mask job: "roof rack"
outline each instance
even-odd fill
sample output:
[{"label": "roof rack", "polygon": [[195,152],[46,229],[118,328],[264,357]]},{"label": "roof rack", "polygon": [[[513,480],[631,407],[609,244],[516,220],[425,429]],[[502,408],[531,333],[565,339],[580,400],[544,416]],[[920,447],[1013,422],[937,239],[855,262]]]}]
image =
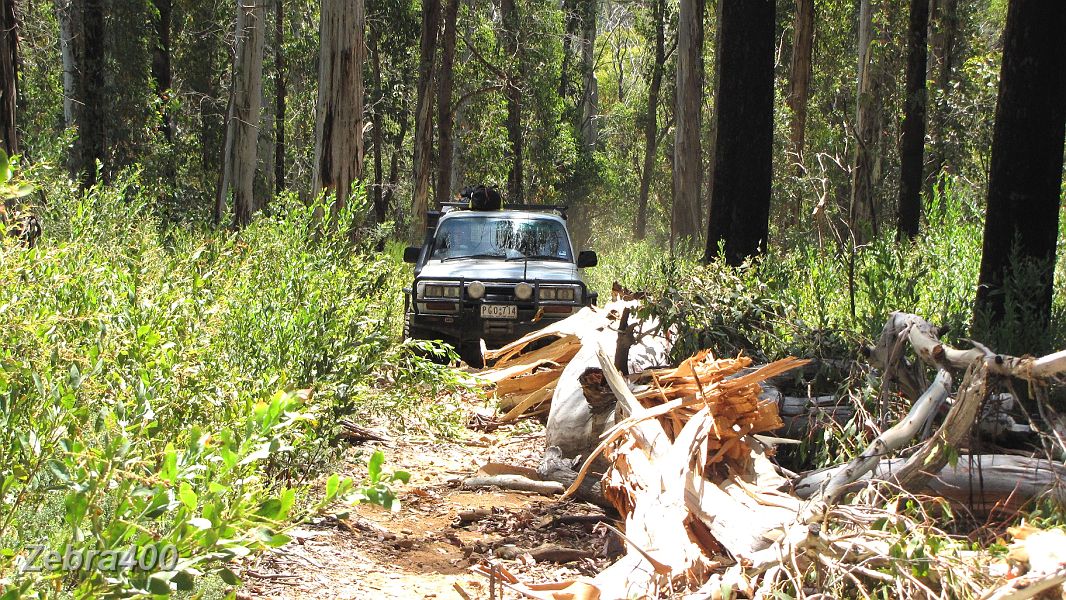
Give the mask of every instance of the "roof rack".
[{"label": "roof rack", "polygon": [[[568,206],[556,204],[552,205],[540,204],[505,204],[499,210],[533,211],[544,212],[556,212],[565,220],[567,217]],[[471,210],[468,202],[454,201],[440,202],[440,213],[446,213],[455,210]],[[494,211],[476,211],[479,212],[496,212]]]}]

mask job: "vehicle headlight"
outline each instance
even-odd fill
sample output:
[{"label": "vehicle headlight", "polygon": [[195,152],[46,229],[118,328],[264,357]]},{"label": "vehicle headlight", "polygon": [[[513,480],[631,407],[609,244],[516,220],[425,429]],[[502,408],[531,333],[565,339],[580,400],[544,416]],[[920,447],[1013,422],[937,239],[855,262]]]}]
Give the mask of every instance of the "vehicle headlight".
[{"label": "vehicle headlight", "polygon": [[514,289],[515,296],[521,300],[527,300],[531,298],[533,293],[533,287],[527,283],[523,282],[516,285]]},{"label": "vehicle headlight", "polygon": [[538,298],[542,301],[561,301],[572,302],[576,300],[578,293],[576,287],[540,287],[538,293]]},{"label": "vehicle headlight", "polygon": [[485,296],[486,288],[482,282],[478,281],[474,281],[467,286],[467,292],[471,299],[479,299]]},{"label": "vehicle headlight", "polygon": [[460,286],[457,284],[453,284],[438,282],[433,283],[420,283],[418,289],[418,296],[421,298],[433,298],[456,299],[460,298]]}]

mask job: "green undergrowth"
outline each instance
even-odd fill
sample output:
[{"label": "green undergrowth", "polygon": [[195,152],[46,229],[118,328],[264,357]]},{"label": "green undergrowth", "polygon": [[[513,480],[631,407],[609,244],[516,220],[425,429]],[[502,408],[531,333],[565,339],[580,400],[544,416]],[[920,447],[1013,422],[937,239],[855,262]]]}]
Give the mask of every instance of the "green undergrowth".
[{"label": "green undergrowth", "polygon": [[[720,354],[751,353],[765,359],[788,355],[853,357],[859,345],[877,338],[891,311],[913,312],[940,326],[949,342],[959,342],[971,335],[983,229],[981,198],[963,184],[951,180],[926,205],[922,234],[912,242],[896,242],[894,229],[854,249],[848,244],[839,243],[831,231],[808,228],[772,232],[769,254],[734,269],[720,261],[702,264],[702,248],[666,252],[652,243],[640,242],[609,247],[600,252],[600,265],[588,273],[590,287],[606,299],[615,280],[630,289],[651,292],[658,306],[652,311],[667,324],[678,327],[677,358],[707,346]],[[1033,353],[1052,350],[1066,344],[1063,313],[1066,308],[1066,287],[1059,285],[1055,288],[1054,317],[1050,326],[1037,327],[1025,322],[1027,303],[1034,293],[1035,269],[1024,265],[1006,287],[1008,323],[992,336],[1001,346]],[[1058,282],[1066,275],[1066,257],[1060,256]]]},{"label": "green undergrowth", "polygon": [[[1041,354],[1066,347],[1066,286],[1056,285],[1051,325],[1030,323],[1037,271],[1032,265],[1020,265],[1005,286],[1006,318],[1003,326],[990,331],[974,324],[974,303],[980,263],[983,217],[980,194],[960,182],[949,180],[927,206],[921,235],[912,242],[897,242],[891,230],[854,249],[828,230],[772,231],[770,253],[736,268],[719,260],[703,265],[701,249],[667,251],[643,241],[604,249],[599,266],[589,271],[589,285],[606,299],[615,280],[630,289],[650,292],[652,300],[644,311],[674,331],[673,359],[677,361],[707,347],[720,357],[744,353],[761,362],[788,356],[827,360],[818,364],[845,366],[821,369],[813,380],[796,380],[791,395],[835,394],[858,411],[850,422],[839,424],[827,419],[806,430],[802,445],[784,450],[786,462],[797,468],[824,466],[862,451],[873,432],[868,423],[894,423],[908,407],[891,393],[886,402],[880,393],[880,378],[861,353],[863,347],[876,342],[891,311],[912,312],[941,327],[945,341],[967,348],[972,337],[999,351],[1020,354]],[[1060,251],[1057,281],[1065,281],[1066,259]]]},{"label": "green undergrowth", "polygon": [[[403,266],[395,250],[372,252],[380,232],[362,227],[354,247],[347,239],[360,205],[311,234],[311,209],[290,198],[275,200],[269,212],[239,234],[198,223],[169,224],[159,219],[135,170],[108,185],[82,193],[63,178],[41,175],[49,205],[39,209],[46,232],[37,248],[28,250],[5,238],[0,243],[0,524],[0,596],[59,595],[78,597],[156,595],[195,588],[209,573],[233,584],[226,560],[287,542],[283,532],[290,524],[335,499],[359,491],[359,482],[320,478],[336,465],[344,445],[336,440],[338,419],[388,419],[391,427],[447,434],[459,425],[452,404],[465,385],[454,372],[423,358],[427,348],[399,343]],[[18,565],[34,543],[54,550],[177,546],[181,559],[177,569],[21,573]],[[372,481],[359,497],[382,497]]]}]

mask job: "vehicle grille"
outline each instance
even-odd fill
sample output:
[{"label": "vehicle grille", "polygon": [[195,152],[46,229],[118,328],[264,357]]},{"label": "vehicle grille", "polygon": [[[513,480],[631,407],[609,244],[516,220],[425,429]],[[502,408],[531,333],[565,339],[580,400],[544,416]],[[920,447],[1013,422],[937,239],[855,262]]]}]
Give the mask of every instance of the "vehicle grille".
[{"label": "vehicle grille", "polygon": [[513,302],[517,300],[514,294],[514,284],[497,285],[492,285],[486,284],[485,300],[502,301],[508,301]]}]

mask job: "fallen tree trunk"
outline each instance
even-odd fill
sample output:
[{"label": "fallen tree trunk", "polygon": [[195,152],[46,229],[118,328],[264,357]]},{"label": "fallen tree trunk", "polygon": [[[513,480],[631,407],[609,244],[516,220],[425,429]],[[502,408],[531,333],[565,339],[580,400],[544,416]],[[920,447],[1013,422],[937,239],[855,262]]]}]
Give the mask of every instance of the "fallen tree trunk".
[{"label": "fallen tree trunk", "polygon": [[915,402],[907,416],[894,426],[877,437],[862,454],[836,472],[828,482],[821,496],[826,502],[835,503],[850,484],[869,471],[877,464],[881,457],[896,451],[908,444],[932,416],[934,411],[946,400],[950,393],[952,378],[949,372],[942,369],[928,390]]},{"label": "fallen tree trunk", "polygon": [[565,490],[561,483],[553,481],[541,481],[514,474],[503,474],[491,476],[477,476],[469,478],[463,481],[463,489],[481,489],[495,487],[510,490],[531,492],[543,495],[553,495],[560,494]]},{"label": "fallen tree trunk", "polygon": [[[1057,366],[1066,369],[1066,352],[1042,358],[1018,358],[998,355],[980,346],[963,352],[938,342],[936,328],[917,316],[894,312],[871,356],[885,372],[885,389],[894,384],[915,401],[906,417],[877,437],[861,455],[847,464],[785,480],[763,454],[756,433],[779,430],[778,408],[787,409],[796,420],[819,410],[847,411],[832,398],[792,398],[764,394],[758,383],[801,363],[787,360],[747,373],[748,358],[716,360],[702,352],[672,369],[651,369],[625,380],[609,357],[617,339],[613,329],[587,338],[560,378],[552,406],[553,413],[565,396],[588,413],[599,407],[612,422],[577,474],[559,453],[568,495],[579,493],[601,452],[609,466],[601,484],[604,496],[624,516],[627,554],[592,580],[596,598],[656,597],[665,590],[700,589],[694,597],[740,594],[760,599],[790,586],[802,595],[809,582],[817,581],[826,592],[871,597],[867,590],[893,590],[901,597],[952,597],[956,592],[976,596],[993,586],[992,575],[968,568],[968,557],[953,552],[924,556],[922,564],[929,574],[915,574],[912,561],[899,559],[895,550],[903,534],[918,541],[949,536],[921,518],[885,507],[882,495],[862,496],[851,506],[837,506],[859,483],[933,494],[979,509],[1011,509],[1042,495],[1066,505],[1066,466],[1049,460],[1005,455],[963,455],[954,466],[947,466],[977,422],[1000,414],[1007,403],[997,396],[990,413],[986,401],[1000,377],[1020,377],[1041,391]],[[934,433],[931,427],[950,394],[959,370],[964,370],[954,403]],[[888,458],[919,440],[929,438],[907,457]],[[933,384],[925,384],[927,364],[938,369]],[[919,356],[912,364],[904,355],[909,347]],[[613,405],[603,388],[604,381],[615,397]],[[586,421],[555,422],[582,426]]]},{"label": "fallen tree trunk", "polygon": [[[554,445],[547,448],[540,464],[537,469],[538,476],[543,480],[558,482],[565,489],[569,488],[577,479],[578,473],[573,468],[575,463],[570,459],[564,458],[560,449]],[[585,478],[579,485],[574,494],[577,499],[606,508],[612,508],[611,504],[603,494],[602,487],[598,478]]]},{"label": "fallen tree trunk", "polygon": [[[917,492],[935,494],[961,504],[977,502],[976,509],[997,507],[1016,508],[1035,498],[1050,494],[1052,498],[1062,504],[1066,504],[1066,488],[1062,487],[1066,479],[1066,466],[1045,459],[1010,455],[976,455],[962,454],[954,466],[945,466],[933,474]],[[843,465],[809,473],[796,482],[794,490],[798,498],[807,499],[816,496],[821,488],[847,465]],[[906,462],[905,458],[881,459],[873,468],[862,476],[858,481],[881,480],[892,481]]]},{"label": "fallen tree trunk", "polygon": [[948,395],[951,368],[965,368],[966,372],[957,399],[937,432],[893,472],[890,480],[894,485],[911,490],[923,489],[931,476],[941,470],[947,463],[952,453],[969,433],[988,394],[988,378],[992,374],[1022,378],[1034,385],[1043,385],[1042,378],[1054,374],[1053,368],[1066,369],[1066,352],[1038,359],[1029,357],[1019,358],[996,354],[981,346],[963,352],[939,342],[937,328],[914,314],[892,313],[884,329],[878,346],[870,351],[870,356],[886,370],[893,368],[889,360],[904,360],[898,348],[903,339],[908,341],[922,360],[940,369],[937,379],[916,404],[906,419],[874,440],[864,453],[834,474],[824,488],[809,496],[821,502],[812,506],[807,518],[813,520],[824,507],[838,502],[850,484],[863,478],[877,465],[879,457],[905,446],[917,431],[916,427],[928,421],[930,408]]}]

